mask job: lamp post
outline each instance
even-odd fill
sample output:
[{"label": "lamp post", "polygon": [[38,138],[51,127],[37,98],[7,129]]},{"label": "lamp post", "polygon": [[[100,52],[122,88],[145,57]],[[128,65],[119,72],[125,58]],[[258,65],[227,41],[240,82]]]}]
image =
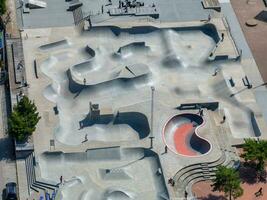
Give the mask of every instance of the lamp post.
[{"label": "lamp post", "polygon": [[150,138],[149,136],[150,140],[150,147],[152,150],[153,146],[153,138],[154,140],[153,131],[153,116],[154,112],[153,114],[154,110],[154,95],[155,87],[153,86],[151,86],[151,124],[150,122],[151,126],[150,133]]}]

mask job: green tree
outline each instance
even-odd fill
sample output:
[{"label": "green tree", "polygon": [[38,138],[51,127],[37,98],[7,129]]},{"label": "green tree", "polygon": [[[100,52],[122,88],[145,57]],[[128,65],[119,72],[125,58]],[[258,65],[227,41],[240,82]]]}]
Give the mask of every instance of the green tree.
[{"label": "green tree", "polygon": [[11,115],[8,120],[9,128],[9,134],[13,137],[14,137],[19,141],[23,141],[35,131],[37,123],[38,123],[41,117],[39,117],[39,113],[37,112],[37,108],[34,103],[27,98],[29,97],[24,96],[19,102],[15,107],[14,105],[13,111]]},{"label": "green tree", "polygon": [[245,139],[245,142],[243,146],[244,153],[240,156],[242,157],[246,160],[244,161],[249,161],[255,163],[257,172],[263,172],[265,169],[265,163],[267,159],[267,141],[263,140],[247,139]]},{"label": "green tree", "polygon": [[6,10],[6,0],[0,0],[0,15],[3,16],[1,15],[5,14]]},{"label": "green tree", "polygon": [[227,195],[225,196],[229,196],[229,199],[236,198],[242,196],[243,192],[243,190],[240,185],[241,181],[239,174],[236,170],[232,168],[228,168],[224,166],[219,166],[217,172],[216,170],[216,175],[214,180],[212,181],[213,183],[211,186],[213,187],[213,191],[222,191]]}]

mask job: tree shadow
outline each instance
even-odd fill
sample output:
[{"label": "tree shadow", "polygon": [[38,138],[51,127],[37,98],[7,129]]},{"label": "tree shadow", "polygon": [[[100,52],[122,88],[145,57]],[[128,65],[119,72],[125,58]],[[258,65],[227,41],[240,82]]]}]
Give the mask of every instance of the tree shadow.
[{"label": "tree shadow", "polygon": [[258,182],[266,182],[265,178],[261,177],[259,177],[258,172],[257,174],[255,167],[256,169],[256,164],[251,162],[243,162],[239,169],[239,171],[240,177],[243,183],[252,184],[254,184]]},{"label": "tree shadow", "polygon": [[199,197],[196,199],[201,200],[226,200],[228,199],[224,196],[222,195],[218,195],[210,194],[208,196],[204,197]]}]

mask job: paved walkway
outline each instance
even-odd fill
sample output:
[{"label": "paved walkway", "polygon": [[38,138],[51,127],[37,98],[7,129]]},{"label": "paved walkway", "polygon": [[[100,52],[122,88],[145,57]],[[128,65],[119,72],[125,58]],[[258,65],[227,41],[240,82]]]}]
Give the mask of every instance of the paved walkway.
[{"label": "paved walkway", "polygon": [[[257,181],[255,170],[249,167],[246,167],[242,166],[239,168],[239,172],[242,182],[241,187],[243,188],[244,192],[242,196],[238,198],[236,199],[238,200],[263,200],[267,199],[267,183],[262,181]],[[205,181],[194,184],[192,188],[193,194],[200,200],[226,200],[228,199],[224,197],[224,192],[213,192],[211,187],[212,181]],[[263,195],[256,197],[255,194],[262,186]],[[238,149],[239,155],[242,151],[243,150],[239,149]],[[242,163],[245,160],[241,160]],[[267,166],[266,169],[267,171]]]},{"label": "paved walkway", "polygon": [[6,32],[11,35],[12,38],[18,38],[20,34],[19,35],[19,30],[17,24],[16,13],[16,9],[15,0],[8,0],[6,1],[7,7],[7,12],[6,16],[11,19],[7,20],[9,21],[7,25],[6,26]]},{"label": "paved walkway", "polygon": [[[265,183],[260,183],[252,184],[248,183],[244,183],[243,182],[242,187],[244,191],[243,195],[240,197],[236,199],[238,200],[263,200],[267,199],[267,184]],[[192,189],[193,193],[195,194],[198,200],[226,200],[228,199],[224,197],[224,193],[220,192],[213,192],[211,186],[209,186],[213,183],[210,181],[203,181],[205,182],[200,182],[195,184]],[[263,195],[261,196],[256,197],[254,193],[258,191],[262,186],[263,190]]]},{"label": "paved walkway", "polygon": [[6,134],[7,125],[6,106],[5,92],[4,85],[0,85],[0,186],[1,194],[7,182],[16,182],[16,166],[14,158],[13,145],[12,141]]},{"label": "paved walkway", "polygon": [[263,1],[261,0],[256,1],[256,0],[249,4],[248,5],[247,0],[231,0],[231,3],[239,22],[244,34],[249,46],[251,49],[254,57],[264,81],[267,81],[267,63],[266,54],[267,42],[266,38],[267,28],[267,23],[262,21],[257,20],[258,24],[256,27],[249,27],[245,24],[247,20],[252,19],[257,15],[263,10],[265,9],[265,7]]},{"label": "paved walkway", "polygon": [[[4,188],[5,188],[5,184],[8,182],[17,182],[16,162],[15,159],[14,148],[12,140],[6,135],[7,127],[7,119],[6,98],[5,87],[4,85],[0,85],[0,184],[1,196]],[[15,0],[8,0],[6,1],[7,5],[7,12],[6,17],[5,19],[9,18],[8,22],[6,26],[6,31],[8,36],[14,38],[19,38],[20,35],[18,27],[17,28],[16,11]],[[9,59],[10,63],[12,63],[12,59],[10,57]],[[11,69],[10,71],[12,71],[13,66],[9,65]]]}]

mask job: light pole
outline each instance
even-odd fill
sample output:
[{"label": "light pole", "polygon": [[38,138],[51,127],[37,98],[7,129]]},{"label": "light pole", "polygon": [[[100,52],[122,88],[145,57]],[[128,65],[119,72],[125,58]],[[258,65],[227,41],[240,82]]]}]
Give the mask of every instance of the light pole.
[{"label": "light pole", "polygon": [[153,114],[154,110],[154,95],[155,87],[153,86],[151,86],[151,124],[150,122],[151,126],[150,133],[150,138],[149,136],[150,140],[150,147],[152,150],[153,146],[153,138],[154,140],[153,131],[153,116],[154,112]]}]

